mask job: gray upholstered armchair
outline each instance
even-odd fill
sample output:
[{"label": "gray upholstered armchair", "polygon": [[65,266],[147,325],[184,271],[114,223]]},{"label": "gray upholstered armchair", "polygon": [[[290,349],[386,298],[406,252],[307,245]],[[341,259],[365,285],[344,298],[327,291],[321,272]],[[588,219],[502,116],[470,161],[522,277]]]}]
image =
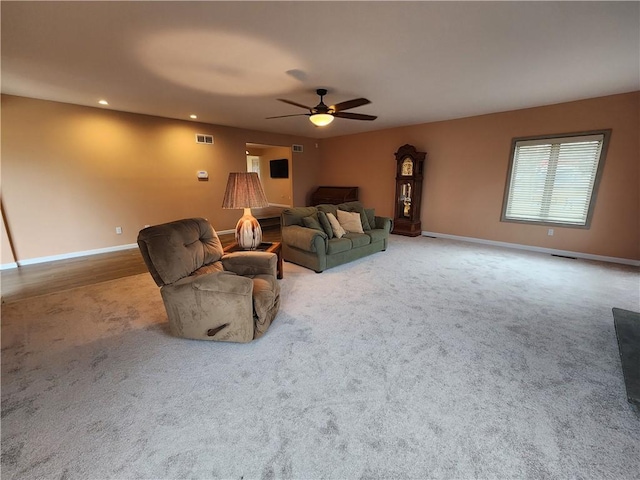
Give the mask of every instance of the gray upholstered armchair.
[{"label": "gray upholstered armchair", "polygon": [[155,282],[160,286],[172,333],[177,336],[196,339],[238,342],[248,342],[263,335],[278,312],[280,300],[280,287],[276,278],[277,256],[272,253],[250,251],[224,254],[221,242],[209,222],[201,218],[192,218],[145,228],[138,233],[138,244],[143,258]]}]

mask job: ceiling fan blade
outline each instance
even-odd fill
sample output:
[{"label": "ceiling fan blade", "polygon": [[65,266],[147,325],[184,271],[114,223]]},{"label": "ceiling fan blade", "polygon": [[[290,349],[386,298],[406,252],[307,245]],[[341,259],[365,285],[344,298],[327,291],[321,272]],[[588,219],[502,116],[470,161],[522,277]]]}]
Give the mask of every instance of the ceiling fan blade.
[{"label": "ceiling fan blade", "polygon": [[293,114],[289,115],[284,115],[278,116],[266,117],[266,119],[270,119],[281,118],[299,116],[309,116],[312,114]]},{"label": "ceiling fan blade", "polygon": [[374,120],[378,117],[376,116],[363,114],[344,112],[337,112],[333,113],[334,118],[335,117],[343,118],[347,119],[362,120],[370,121]]},{"label": "ceiling fan blade", "polygon": [[280,99],[280,98],[276,100],[278,100],[285,103],[295,106],[296,106],[309,110],[311,110],[311,107],[306,106],[296,102],[285,99]]},{"label": "ceiling fan blade", "polygon": [[334,112],[338,112],[354,108],[371,103],[368,99],[364,98],[353,99],[348,101],[342,102],[332,106]]}]

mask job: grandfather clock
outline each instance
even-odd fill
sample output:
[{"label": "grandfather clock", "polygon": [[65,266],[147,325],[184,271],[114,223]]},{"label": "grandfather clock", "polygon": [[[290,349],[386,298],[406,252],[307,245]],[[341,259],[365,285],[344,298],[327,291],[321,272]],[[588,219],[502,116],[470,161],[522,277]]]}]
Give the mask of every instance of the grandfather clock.
[{"label": "grandfather clock", "polygon": [[421,235],[420,207],[422,195],[423,170],[426,152],[417,152],[414,146],[405,143],[395,154],[397,164],[396,175],[396,189],[394,222],[392,233],[414,237]]}]

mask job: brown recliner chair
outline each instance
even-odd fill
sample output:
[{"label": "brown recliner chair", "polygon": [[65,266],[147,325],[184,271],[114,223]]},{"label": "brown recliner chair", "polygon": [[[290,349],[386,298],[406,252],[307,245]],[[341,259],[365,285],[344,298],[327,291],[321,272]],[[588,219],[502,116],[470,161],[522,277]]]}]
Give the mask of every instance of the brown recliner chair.
[{"label": "brown recliner chair", "polygon": [[149,227],[140,231],[137,240],[143,258],[155,282],[160,286],[172,333],[177,336],[195,339],[237,342],[248,342],[263,335],[278,312],[280,301],[280,287],[276,279],[277,257],[272,253],[249,251],[224,254],[221,242],[209,222],[201,218],[191,218]]}]

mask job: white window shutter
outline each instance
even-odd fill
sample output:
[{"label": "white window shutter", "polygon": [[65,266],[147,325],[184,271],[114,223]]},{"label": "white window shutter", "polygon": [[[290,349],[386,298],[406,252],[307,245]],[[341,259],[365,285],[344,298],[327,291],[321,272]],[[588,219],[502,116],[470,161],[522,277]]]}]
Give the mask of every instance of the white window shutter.
[{"label": "white window shutter", "polygon": [[503,215],[503,220],[509,220],[586,226],[604,141],[604,134],[600,134],[516,141],[513,156],[506,203]]}]

